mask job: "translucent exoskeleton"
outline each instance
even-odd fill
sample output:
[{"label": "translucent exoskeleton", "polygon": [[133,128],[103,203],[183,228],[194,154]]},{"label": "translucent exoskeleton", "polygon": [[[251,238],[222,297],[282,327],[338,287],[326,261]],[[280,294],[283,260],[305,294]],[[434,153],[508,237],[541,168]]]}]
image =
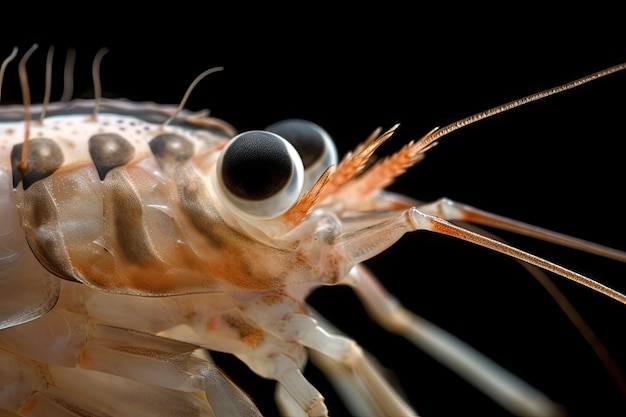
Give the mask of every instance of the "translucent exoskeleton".
[{"label": "translucent exoskeleton", "polygon": [[[331,136],[321,125],[294,119],[254,127],[240,133],[220,119],[156,104],[110,100],[88,101],[34,107],[27,113],[21,105],[2,108],[3,241],[2,274],[4,289],[0,342],[3,373],[0,405],[11,415],[123,415],[132,411],[133,415],[260,415],[255,388],[240,390],[218,366],[225,353],[232,354],[261,377],[277,382],[276,400],[283,415],[323,415],[336,413],[308,372],[310,362],[327,375],[354,415],[412,415],[421,410],[418,383],[438,380],[416,372],[398,384],[386,369],[400,351],[375,345],[362,347],[343,317],[332,317],[324,299],[342,305],[332,313],[343,316],[358,298],[379,325],[417,344],[458,373],[471,368],[469,380],[508,412],[521,415],[560,415],[559,400],[510,376],[476,377],[474,371],[500,374],[499,366],[483,364],[477,352],[397,305],[396,300],[435,298],[460,317],[466,313],[459,303],[469,295],[444,283],[436,295],[418,294],[412,283],[428,261],[436,266],[425,279],[451,274],[475,287],[489,268],[520,269],[531,282],[536,269],[526,270],[502,255],[486,257],[487,266],[466,259],[457,271],[458,257],[415,245],[411,253],[387,267],[376,263],[397,246],[426,235],[451,235],[516,256],[575,280],[579,280],[605,293],[583,290],[621,310],[624,298],[617,284],[602,286],[581,275],[501,243],[489,233],[504,227],[550,239],[543,230],[507,221],[448,200],[433,199],[429,204],[382,190],[430,152],[436,130],[398,150],[393,159],[374,158],[399,130],[395,125],[374,133],[345,159],[334,151]],[[485,286],[506,304],[520,297],[506,277]],[[457,220],[495,223],[496,228],[468,233],[446,220]],[[602,369],[607,385],[619,392],[619,363]],[[581,248],[624,260],[625,254],[582,242]],[[416,348],[410,354],[403,348],[400,362],[412,367]],[[462,175],[440,160],[442,177]],[[405,289],[387,292],[388,280],[397,281]],[[462,244],[471,257],[484,249]],[[500,316],[494,332],[512,324]],[[577,222],[594,221],[581,209]],[[537,301],[525,299],[520,305],[532,310]],[[33,69],[21,87],[33,85]],[[563,243],[576,244],[575,239],[551,237]],[[18,58],[7,67],[16,72]],[[317,139],[300,145],[300,137]],[[507,341],[517,350],[521,341]],[[368,262],[378,279],[362,264]],[[377,337],[396,337],[380,332]]]}]

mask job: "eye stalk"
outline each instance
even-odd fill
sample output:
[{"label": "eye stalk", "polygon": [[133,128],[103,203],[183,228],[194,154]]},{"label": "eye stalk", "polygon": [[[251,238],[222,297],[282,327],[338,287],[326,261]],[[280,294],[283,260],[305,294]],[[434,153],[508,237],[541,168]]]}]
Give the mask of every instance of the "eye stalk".
[{"label": "eye stalk", "polygon": [[217,179],[222,191],[231,207],[249,216],[267,219],[279,216],[287,210],[296,202],[302,190],[304,178],[304,169],[302,159],[294,147],[287,141],[277,134],[271,132],[259,130],[244,132],[234,137],[223,150],[217,164]]},{"label": "eye stalk", "polygon": [[267,127],[266,130],[277,134],[284,138],[292,144],[299,153],[304,165],[304,190],[309,190],[327,168],[332,165],[336,165],[338,160],[335,144],[328,133],[318,125],[312,122],[300,119],[287,119],[275,123]]}]

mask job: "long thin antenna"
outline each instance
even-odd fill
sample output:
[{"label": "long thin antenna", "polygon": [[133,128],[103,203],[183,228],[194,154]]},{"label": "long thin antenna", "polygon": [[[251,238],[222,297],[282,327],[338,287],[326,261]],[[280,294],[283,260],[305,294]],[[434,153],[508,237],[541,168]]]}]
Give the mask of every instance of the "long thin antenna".
[{"label": "long thin antenna", "polygon": [[452,123],[440,129],[438,129],[420,139],[414,146],[419,152],[423,152],[430,145],[438,139],[452,132],[468,125],[479,121],[524,105],[550,96],[579,86],[608,75],[626,69],[626,63],[622,63],[609,68],[578,79],[574,81],[536,93],[478,113]]},{"label": "long thin antenna", "polygon": [[26,67],[26,62],[32,54],[39,46],[35,43],[24,55],[20,61],[18,67],[19,76],[22,92],[22,99],[24,107],[24,142],[20,161],[18,165],[18,169],[23,172],[26,171],[27,167],[29,149],[30,129],[30,123],[31,119],[30,110],[30,106],[31,102],[30,97],[30,92]]},{"label": "long thin antenna", "polygon": [[40,123],[43,123],[48,106],[50,102],[52,78],[52,66],[53,62],[54,46],[50,46],[48,52],[46,61],[45,84],[45,90],[40,119]]},{"label": "long thin antenna", "polygon": [[67,51],[64,69],[64,75],[63,92],[61,97],[60,102],[66,102],[70,100],[73,94],[73,81],[74,83],[73,75],[75,60],[75,49],[70,47]]},{"label": "long thin antenna", "polygon": [[5,71],[7,66],[15,57],[17,55],[18,49],[17,47],[14,47],[11,54],[6,58],[4,60],[0,66],[0,99],[1,97],[2,87],[4,76]]},{"label": "long thin antenna", "polygon": [[205,71],[199,75],[192,81],[178,107],[172,116],[167,120],[163,123],[162,128],[164,128],[175,119],[175,118],[180,112],[183,108],[190,95],[192,91],[195,87],[202,79],[211,74],[215,72],[221,71],[225,68],[221,67],[215,67]]},{"label": "long thin antenna", "polygon": [[92,74],[94,86],[94,101],[95,101],[93,114],[92,115],[92,121],[96,121],[99,109],[102,96],[101,88],[100,71],[100,66],[103,56],[108,52],[108,48],[101,48],[97,53],[94,59],[92,70]]}]

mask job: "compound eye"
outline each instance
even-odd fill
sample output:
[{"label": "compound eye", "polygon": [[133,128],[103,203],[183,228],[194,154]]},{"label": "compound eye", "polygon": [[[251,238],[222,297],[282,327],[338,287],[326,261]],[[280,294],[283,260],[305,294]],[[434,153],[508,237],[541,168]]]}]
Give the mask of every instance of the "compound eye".
[{"label": "compound eye", "polygon": [[309,190],[326,169],[330,166],[337,164],[337,153],[335,145],[329,134],[318,125],[312,122],[300,119],[287,119],[273,124],[267,127],[266,130],[277,134],[284,138],[292,144],[298,152],[303,161],[305,173],[304,186],[304,190]]},{"label": "compound eye", "polygon": [[298,153],[291,144],[277,134],[265,131],[248,131],[235,136],[223,150],[217,164],[217,176],[219,184],[228,202],[237,209],[251,216],[261,218],[273,218],[283,213],[293,205],[301,193],[303,182],[304,171],[302,161]]}]

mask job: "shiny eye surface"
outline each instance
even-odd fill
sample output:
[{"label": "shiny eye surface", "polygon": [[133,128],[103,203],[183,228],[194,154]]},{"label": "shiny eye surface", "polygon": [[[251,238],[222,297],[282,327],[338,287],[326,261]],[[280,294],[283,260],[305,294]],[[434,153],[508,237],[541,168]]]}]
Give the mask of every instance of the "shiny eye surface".
[{"label": "shiny eye surface", "polygon": [[304,165],[305,174],[304,185],[305,190],[310,189],[320,176],[329,166],[337,164],[337,153],[335,145],[328,133],[318,125],[312,122],[300,119],[288,119],[273,124],[267,127],[266,130],[277,134],[289,141],[299,153]]},{"label": "shiny eye surface", "polygon": [[217,164],[217,176],[219,185],[231,206],[253,217],[266,218],[275,217],[283,213],[293,205],[299,196],[302,189],[304,172],[303,163],[298,153],[291,144],[277,134],[265,131],[248,131],[235,136],[223,150]]}]

